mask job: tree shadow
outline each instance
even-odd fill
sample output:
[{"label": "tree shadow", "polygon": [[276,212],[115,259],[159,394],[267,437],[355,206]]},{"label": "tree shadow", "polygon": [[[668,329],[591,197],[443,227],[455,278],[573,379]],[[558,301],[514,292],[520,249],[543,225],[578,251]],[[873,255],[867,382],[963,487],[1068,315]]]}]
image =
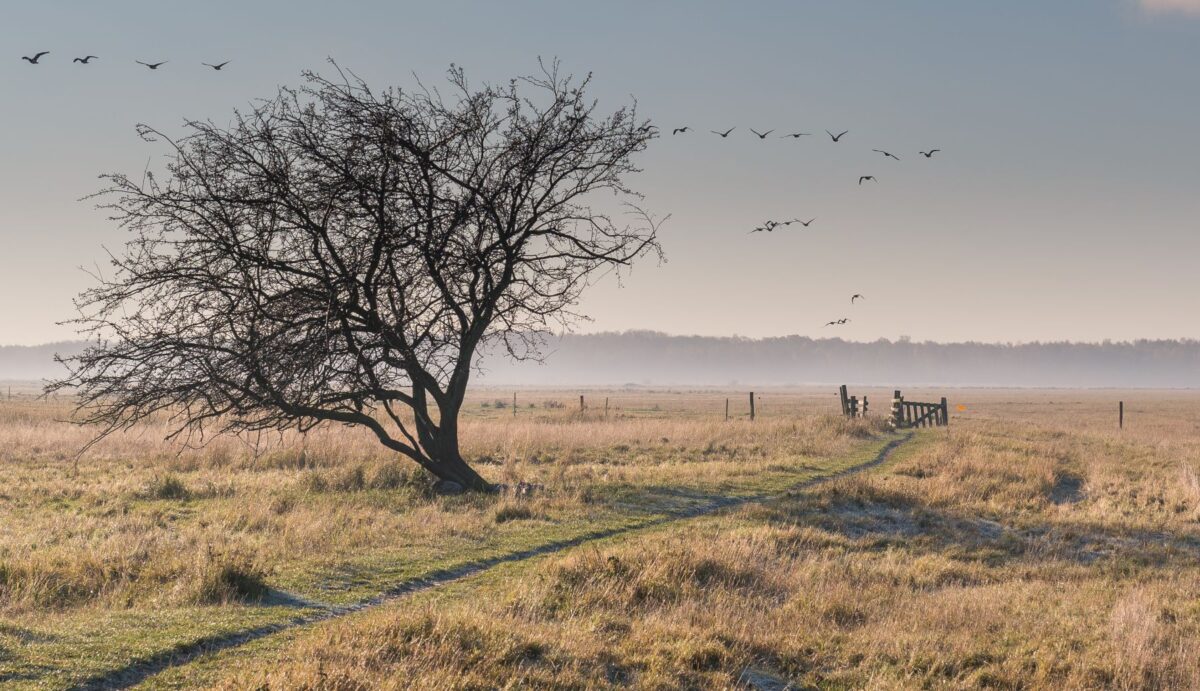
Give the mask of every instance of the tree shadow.
[{"label": "tree shadow", "polygon": [[[835,541],[852,543],[854,549],[876,551],[899,549],[918,554],[939,554],[966,561],[984,561],[995,567],[1022,560],[1035,559],[1090,565],[1120,563],[1153,568],[1172,568],[1182,564],[1200,564],[1200,536],[1172,531],[1117,526],[1084,520],[1047,521],[1017,524],[1006,522],[1002,516],[979,517],[935,506],[911,495],[901,494],[862,483],[827,487],[816,493],[776,500],[750,510],[773,524],[816,528],[830,535]],[[1064,489],[1053,487],[1047,499],[1056,505],[1079,500],[1074,482],[1068,477]]]}]

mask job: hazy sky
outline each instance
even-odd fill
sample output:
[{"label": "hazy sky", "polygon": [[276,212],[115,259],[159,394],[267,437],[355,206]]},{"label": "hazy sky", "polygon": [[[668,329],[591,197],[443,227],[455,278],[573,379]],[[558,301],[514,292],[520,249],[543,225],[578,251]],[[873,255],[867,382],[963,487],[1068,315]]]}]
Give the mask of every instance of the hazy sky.
[{"label": "hazy sky", "polygon": [[[158,150],[135,137],[137,121],[177,132],[184,117],[228,121],[229,113],[333,57],[374,84],[412,85],[412,72],[433,81],[454,61],[476,80],[500,80],[535,69],[537,56],[558,56],[570,71],[595,73],[595,96],[612,109],[636,95],[644,113],[665,129],[688,124],[697,132],[655,141],[635,182],[655,212],[673,214],[662,234],[668,262],[641,264],[620,288],[610,280],[594,287],[581,308],[595,319],[581,331],[639,328],[712,335],[836,335],[858,340],[907,335],[915,339],[1006,341],[1200,337],[1200,0],[1085,0],[856,2],[852,0],[752,2],[410,2],[212,1],[195,3],[47,1],[2,4],[0,16],[0,344],[31,344],[73,336],[54,322],[72,316],[71,298],[91,280],[79,267],[103,261],[104,247],[119,248],[123,234],[80,197],[98,189],[101,171],[139,172]],[[851,133],[835,146],[826,136],[759,141],[747,128]],[[810,229],[746,235],[765,218],[818,217]],[[19,59],[40,50],[53,51],[35,67]],[[841,316],[853,321],[836,332],[820,325]],[[228,59],[232,63],[219,74],[198,64]],[[70,60],[88,53],[101,57],[86,68]],[[933,161],[915,155],[929,146],[944,149]],[[155,73],[132,61],[170,61]],[[872,148],[894,151],[903,161],[883,160]],[[878,185],[856,186],[864,173],[878,176]],[[725,141],[707,131],[738,126]],[[868,298],[851,309],[848,298],[857,291]]]}]

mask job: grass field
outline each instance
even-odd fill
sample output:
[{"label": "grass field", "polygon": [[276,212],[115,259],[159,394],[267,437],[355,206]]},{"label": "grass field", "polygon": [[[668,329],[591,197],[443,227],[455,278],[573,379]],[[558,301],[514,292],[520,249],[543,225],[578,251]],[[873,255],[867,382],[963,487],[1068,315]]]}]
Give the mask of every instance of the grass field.
[{"label": "grass field", "polygon": [[[0,685],[60,689],[190,646],[264,626],[283,630],[161,670],[145,667],[124,679],[154,686],[269,688],[728,687],[754,677],[838,688],[980,687],[1200,687],[1194,652],[1200,645],[1200,395],[1186,392],[905,391],[910,400],[951,399],[951,427],[920,432],[876,469],[789,492],[796,484],[863,463],[894,437],[881,423],[843,421],[831,390],[765,391],[758,395],[759,420],[747,421],[744,392],[583,391],[589,409],[579,414],[579,391],[519,391],[515,417],[511,391],[478,391],[473,396],[463,428],[465,452],[492,481],[542,483],[534,497],[439,497],[407,466],[355,431],[333,427],[302,437],[221,439],[187,450],[162,444],[163,428],[151,425],[105,441],[75,464],[73,455],[89,433],[60,421],[70,414],[66,401],[0,401]],[[447,584],[312,625],[287,627],[288,622],[368,600],[400,582],[525,552],[602,531],[612,535],[581,545],[499,564]],[[687,519],[682,515],[727,497],[779,496]],[[891,392],[868,390],[878,421]],[[1116,400],[1126,400],[1126,430],[1116,430]]]}]

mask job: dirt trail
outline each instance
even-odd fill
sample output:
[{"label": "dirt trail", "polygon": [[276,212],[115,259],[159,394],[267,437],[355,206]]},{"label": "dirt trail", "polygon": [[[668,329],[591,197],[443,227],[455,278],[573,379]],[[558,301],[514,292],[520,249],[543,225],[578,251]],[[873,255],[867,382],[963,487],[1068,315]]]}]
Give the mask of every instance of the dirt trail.
[{"label": "dirt trail", "polygon": [[[183,665],[204,655],[234,648],[286,630],[322,622],[380,606],[399,598],[454,582],[483,572],[502,564],[524,561],[602,539],[640,531],[714,513],[722,509],[779,498],[787,494],[773,493],[745,497],[718,498],[704,504],[632,525],[595,531],[564,540],[547,543],[537,547],[468,563],[457,567],[436,571],[424,577],[402,581],[376,596],[345,606],[326,606],[317,612],[237,632],[205,637],[181,644],[170,650],[134,661],[125,666],[84,681],[73,687],[82,690],[121,689],[132,687],[167,669]],[[787,493],[869,470],[884,463],[897,448],[914,436],[913,431],[889,441],[871,460],[830,474],[812,478],[792,486]]]}]

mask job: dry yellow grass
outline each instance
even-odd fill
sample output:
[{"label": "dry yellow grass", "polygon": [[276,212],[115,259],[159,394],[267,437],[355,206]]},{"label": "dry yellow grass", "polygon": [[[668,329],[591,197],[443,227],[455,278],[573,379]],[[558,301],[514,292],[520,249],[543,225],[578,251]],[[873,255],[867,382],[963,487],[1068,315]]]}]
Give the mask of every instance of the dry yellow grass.
[{"label": "dry yellow grass", "polygon": [[[774,501],[499,568],[448,588],[313,627],[290,638],[221,654],[152,678],[150,685],[293,688],[729,687],[749,668],[804,684],[860,688],[1200,688],[1193,656],[1200,638],[1200,396],[1185,392],[1036,392],[951,390],[952,427],[925,432],[885,467]],[[78,680],[92,658],[66,658],[79,639],[117,661],[186,640],[188,621],[224,620],[231,629],[288,615],[238,603],[264,585],[316,600],[352,601],[396,581],[471,554],[497,554],[660,511],[680,494],[691,499],[783,487],[806,468],[826,468],[880,434],[880,428],[829,416],[837,401],[829,391],[769,391],[760,396],[761,420],[723,422],[725,392],[586,392],[590,410],[580,416],[577,392],[521,392],[518,416],[493,404],[512,393],[478,392],[464,422],[464,448],[491,480],[544,482],[547,491],[533,497],[432,497],[425,482],[358,432],[336,428],[253,443],[226,439],[183,451],[160,443],[164,427],[149,425],[101,443],[72,471],[72,454],[88,433],[57,421],[68,414],[64,402],[0,402],[0,666],[0,678],[56,688]],[[162,620],[160,640],[123,621]],[[1116,399],[1126,400],[1127,430],[1115,430]],[[876,414],[891,392],[869,391]],[[943,392],[905,391],[910,399],[935,398]],[[745,416],[738,393],[732,412]],[[610,396],[609,419],[598,410]]]},{"label": "dry yellow grass", "polygon": [[748,667],[807,685],[864,688],[1200,688],[1195,652],[1200,648],[1200,505],[1195,478],[1200,462],[1200,405],[1194,396],[1166,394],[1160,403],[1141,393],[1142,426],[1118,434],[1108,401],[1095,394],[1054,393],[1066,406],[1038,393],[1007,407],[999,400],[947,430],[934,431],[883,470],[835,482],[769,505],[749,507],[660,533],[564,555],[448,593],[318,627],[284,650],[270,671],[239,669],[218,684],[225,688],[452,688],[733,687]]},{"label": "dry yellow grass", "polygon": [[622,489],[653,487],[715,488],[773,467],[846,453],[867,428],[824,417],[803,425],[781,415],[748,424],[718,424],[697,415],[664,413],[648,403],[637,415],[612,409],[609,419],[558,409],[521,409],[519,416],[474,405],[463,425],[464,452],[494,482],[538,482],[546,488],[514,514],[503,498],[436,498],[415,466],[383,449],[369,434],[343,427],[320,428],[308,434],[215,439],[193,448],[162,443],[169,427],[152,422],[102,441],[75,466],[74,454],[94,432],[68,424],[70,409],[66,402],[0,402],[0,465],[7,479],[0,491],[0,613],[89,605],[116,607],[217,602],[236,595],[235,589],[213,586],[242,573],[251,585],[279,574],[285,587],[300,584],[307,572],[376,553],[448,556],[457,542],[470,542],[514,518],[585,522],[607,508],[604,500]]}]

